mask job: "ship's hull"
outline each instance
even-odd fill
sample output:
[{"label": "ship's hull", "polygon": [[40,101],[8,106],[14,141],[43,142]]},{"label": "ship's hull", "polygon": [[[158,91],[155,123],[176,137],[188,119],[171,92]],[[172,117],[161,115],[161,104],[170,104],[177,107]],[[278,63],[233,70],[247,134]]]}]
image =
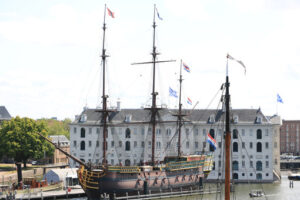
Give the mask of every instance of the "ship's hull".
[{"label": "ship's hull", "polygon": [[[187,168],[178,168],[177,165],[173,165],[173,168],[156,168],[156,170],[146,170],[139,167],[125,168],[127,167],[119,167],[118,169],[122,168],[123,171],[111,170],[89,170],[82,167],[78,170],[79,181],[89,199],[100,199],[100,195],[106,193],[106,194],[125,195],[126,193],[131,194],[137,194],[138,190],[142,194],[146,194],[150,191],[153,192],[163,190],[173,189],[197,185],[201,179],[205,178],[210,171],[212,166],[212,161],[206,167],[204,164],[204,160],[201,160],[202,165],[195,167],[191,167],[191,162],[185,162],[189,164]],[[181,162],[181,166],[183,166]]]}]

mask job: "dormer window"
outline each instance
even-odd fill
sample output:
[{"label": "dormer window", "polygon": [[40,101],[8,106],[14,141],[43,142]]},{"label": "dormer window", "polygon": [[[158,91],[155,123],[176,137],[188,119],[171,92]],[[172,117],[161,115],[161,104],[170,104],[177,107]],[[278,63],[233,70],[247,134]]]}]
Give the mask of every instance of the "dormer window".
[{"label": "dormer window", "polygon": [[126,115],[125,118],[125,122],[127,122],[127,123],[131,122],[131,117],[133,116],[129,115]]},{"label": "dormer window", "polygon": [[262,122],[262,117],[261,116],[257,116],[256,121],[256,123],[261,124]]},{"label": "dormer window", "polygon": [[215,123],[215,116],[214,115],[210,115],[209,119],[209,123]]},{"label": "dormer window", "polygon": [[234,124],[238,123],[239,118],[238,117],[237,115],[234,115],[233,119],[233,123],[236,123]]},{"label": "dormer window", "polygon": [[87,115],[86,114],[82,114],[80,120],[80,122],[86,122],[87,120]]}]

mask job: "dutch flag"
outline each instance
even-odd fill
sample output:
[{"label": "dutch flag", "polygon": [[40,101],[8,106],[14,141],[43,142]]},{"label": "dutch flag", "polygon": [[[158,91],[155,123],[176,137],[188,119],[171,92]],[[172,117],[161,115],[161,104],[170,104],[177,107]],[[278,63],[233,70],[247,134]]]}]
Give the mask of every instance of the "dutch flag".
[{"label": "dutch flag", "polygon": [[183,62],[183,67],[185,71],[190,72],[190,70],[189,66],[184,63]]},{"label": "dutch flag", "polygon": [[189,98],[187,98],[187,103],[190,105],[192,105],[192,100]]},{"label": "dutch flag", "polygon": [[211,144],[210,145],[214,147],[215,150],[216,148],[216,141],[209,133],[208,133],[207,137],[208,135],[207,142]]}]

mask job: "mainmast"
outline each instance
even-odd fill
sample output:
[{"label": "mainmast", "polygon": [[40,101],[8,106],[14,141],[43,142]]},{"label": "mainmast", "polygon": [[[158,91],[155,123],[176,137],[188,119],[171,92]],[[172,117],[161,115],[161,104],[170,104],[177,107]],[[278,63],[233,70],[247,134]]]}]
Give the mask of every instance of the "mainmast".
[{"label": "mainmast", "polygon": [[166,62],[172,62],[176,60],[157,61],[157,55],[159,55],[159,53],[157,51],[155,43],[156,35],[156,26],[155,16],[157,11],[156,6],[154,3],[154,8],[153,23],[152,28],[153,26],[153,46],[151,56],[152,54],[152,61],[148,62],[137,63],[133,63],[133,65],[138,64],[153,64],[153,68],[152,87],[152,94],[151,92],[152,99],[152,103],[151,108],[145,108],[151,111],[151,117],[150,122],[152,126],[152,150],[151,161],[151,165],[155,165],[155,149],[156,139],[155,135],[156,131],[156,126],[157,122],[156,120],[156,116],[158,112],[161,108],[159,108],[157,107],[156,98],[158,94],[159,93],[155,91],[155,81],[156,69],[156,65],[157,63]]},{"label": "mainmast", "polygon": [[225,160],[225,200],[230,200],[230,146],[231,142],[230,123],[230,118],[229,120],[230,115],[230,111],[229,107],[230,101],[229,86],[230,86],[228,74],[228,58],[227,56],[226,75],[226,81],[225,86],[226,90],[225,95],[225,110],[226,108],[225,117]]}]

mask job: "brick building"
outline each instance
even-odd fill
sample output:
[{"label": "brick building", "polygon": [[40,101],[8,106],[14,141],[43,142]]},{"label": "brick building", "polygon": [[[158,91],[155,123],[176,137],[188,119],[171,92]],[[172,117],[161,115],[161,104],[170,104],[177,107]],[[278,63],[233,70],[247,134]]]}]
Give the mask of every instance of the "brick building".
[{"label": "brick building", "polygon": [[300,155],[300,134],[299,130],[300,124],[300,120],[282,120],[282,125],[280,129],[280,153],[282,154],[286,153],[290,153],[294,155]]},{"label": "brick building", "polygon": [[[68,139],[63,135],[51,135],[53,136],[49,136],[53,143],[57,144],[60,148],[68,153],[70,153],[70,143]],[[50,162],[50,163],[57,164],[68,164],[69,162],[69,161],[68,157],[57,149],[55,149],[53,156],[53,157]]]}]

